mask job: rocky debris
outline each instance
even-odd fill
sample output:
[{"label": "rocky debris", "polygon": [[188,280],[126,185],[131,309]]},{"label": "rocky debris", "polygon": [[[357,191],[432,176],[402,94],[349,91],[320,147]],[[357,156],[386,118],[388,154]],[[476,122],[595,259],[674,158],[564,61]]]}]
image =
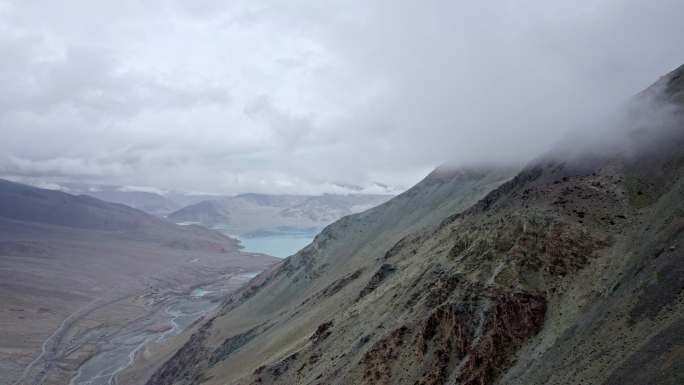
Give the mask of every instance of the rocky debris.
[{"label": "rocky debris", "polygon": [[421,361],[423,375],[417,384],[424,385],[433,385],[446,383],[453,369],[454,363],[464,359],[473,340],[477,326],[477,322],[473,322],[473,317],[477,312],[477,305],[473,303],[450,303],[439,307],[424,321],[420,328],[416,338],[418,350],[417,355]]},{"label": "rocky debris", "polygon": [[295,352],[283,359],[268,365],[263,365],[256,369],[253,374],[255,376],[253,382],[252,380],[251,385],[271,384],[277,384],[279,378],[287,372],[299,358],[299,353]]},{"label": "rocky debris", "polygon": [[[646,284],[640,289],[640,298],[630,312],[630,316],[629,320],[631,324],[637,323],[645,318],[655,319],[658,314],[664,309],[671,308],[677,301],[681,299],[684,292],[684,259],[681,254],[669,247],[666,251],[660,251],[657,262],[653,268],[656,273],[652,276],[647,278]],[[677,222],[672,222],[670,226],[672,233],[672,238],[675,239],[684,237],[684,217]],[[636,271],[635,276],[644,273],[644,267]],[[647,259],[647,255],[644,255],[644,259]]]},{"label": "rocky debris", "polygon": [[310,339],[315,346],[325,339],[332,333],[330,329],[331,329],[333,325],[333,320],[326,322],[319,325],[316,330],[309,339]]},{"label": "rocky debris", "polygon": [[374,344],[368,352],[363,356],[360,362],[363,371],[362,380],[359,384],[366,384],[389,385],[393,384],[392,379],[392,367],[397,361],[399,354],[404,350],[404,346],[407,341],[406,337],[411,331],[409,327],[405,326],[401,326]]},{"label": "rocky debris", "polygon": [[359,294],[357,301],[361,299],[376,289],[389,276],[397,270],[392,264],[383,263],[380,267],[376,272],[371,278],[366,286],[362,290]]},{"label": "rocky debris", "polygon": [[463,277],[458,274],[449,274],[441,269],[432,274],[429,280],[429,283],[426,291],[416,291],[417,294],[425,297],[425,304],[426,308],[431,309],[436,307],[445,302],[454,291],[463,281]]},{"label": "rocky debris", "polygon": [[526,293],[516,293],[512,295],[502,294],[492,299],[494,303],[494,309],[486,313],[484,322],[477,342],[472,345],[467,358],[460,371],[458,378],[459,383],[463,385],[484,385],[493,383],[506,368],[510,366],[514,353],[530,338],[540,331],[544,323],[546,308],[546,302],[544,298]]},{"label": "rocky debris", "polygon": [[421,385],[439,385],[451,383],[451,378],[457,378],[456,383],[464,385],[483,385],[493,383],[510,364],[516,351],[530,338],[538,333],[543,326],[547,304],[543,297],[525,293],[496,293],[489,297],[480,297],[466,301],[445,303],[432,311],[429,316],[416,324],[403,325],[375,343],[361,359],[362,375],[359,384],[397,384],[412,383],[410,376],[406,377],[402,366],[411,361],[412,370],[421,376],[415,383]]},{"label": "rocky debris", "polygon": [[[470,220],[459,226],[459,231],[454,233],[453,244],[447,255],[449,259],[460,261],[468,270],[477,271],[484,277],[485,267],[498,260],[499,269],[493,269],[490,276],[492,283],[535,285],[530,287],[523,286],[523,288],[537,290],[554,289],[538,285],[543,282],[550,286],[555,285],[555,281],[580,270],[598,256],[599,251],[610,244],[610,240],[599,233],[590,233],[580,225],[553,215],[515,210],[502,210],[502,216],[496,219]],[[521,282],[516,276],[529,278]],[[509,275],[497,275],[508,270]],[[530,278],[534,277],[546,277],[546,279]],[[452,274],[449,279],[457,279]],[[514,277],[509,276],[514,271]]]},{"label": "rocky debris", "polygon": [[447,219],[447,221],[443,222],[442,226],[452,222],[463,215],[478,213],[483,213],[492,209],[495,204],[499,201],[504,201],[503,197],[515,190],[521,187],[526,186],[537,180],[539,178],[544,174],[544,168],[540,165],[535,164],[523,170],[511,180],[503,184],[498,188],[489,193],[469,209],[462,213],[458,213]]},{"label": "rocky debris", "polygon": [[324,289],[321,294],[325,297],[329,297],[335,294],[341,290],[345,287],[351,282],[357,279],[362,275],[363,269],[358,269],[352,273],[347,275],[342,278],[336,280]]},{"label": "rocky debris", "polygon": [[364,269],[359,269],[351,273],[346,275],[334,281],[322,290],[316,293],[312,296],[305,299],[299,306],[303,306],[307,304],[315,303],[323,298],[327,298],[334,295],[344,288],[353,281],[359,278],[363,272]]},{"label": "rocky debris", "polygon": [[400,250],[406,247],[406,245],[410,243],[412,239],[409,235],[407,235],[399,240],[399,241],[388,250],[387,251],[383,257],[383,260],[387,260],[391,259],[398,254]]},{"label": "rocky debris", "polygon": [[259,334],[260,325],[242,333],[235,335],[224,340],[220,347],[219,347],[213,351],[209,359],[209,366],[215,365],[216,363],[225,359],[231,354],[249,342]]},{"label": "rocky debris", "polygon": [[[684,319],[680,319],[666,329],[649,339],[647,343],[626,359],[622,365],[613,371],[603,385],[636,385],[647,384],[670,385],[679,385],[684,383],[684,370],[675,368],[677,365],[681,366],[681,362],[676,357],[681,354],[684,349]],[[668,358],[663,361],[663,357]]]}]

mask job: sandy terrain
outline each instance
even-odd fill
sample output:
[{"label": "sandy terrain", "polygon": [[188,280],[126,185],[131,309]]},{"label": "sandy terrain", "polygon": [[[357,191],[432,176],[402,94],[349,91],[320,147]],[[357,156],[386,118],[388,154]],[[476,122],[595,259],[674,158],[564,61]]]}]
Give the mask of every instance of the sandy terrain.
[{"label": "sandy terrain", "polygon": [[[59,284],[59,280],[45,281],[46,288],[42,288],[30,281],[19,290],[18,284],[6,279],[0,289],[0,300],[4,304],[0,312],[0,357],[2,377],[0,384],[115,384],[117,374],[131,363],[136,353],[148,343],[160,343],[177,334],[212,310],[220,298],[247,282],[256,270],[242,267],[212,266],[194,258],[162,277],[147,278],[138,283],[130,282],[128,288],[119,287],[97,293],[80,294],[75,286],[73,291],[50,289],[49,284]],[[7,262],[11,262],[16,276],[17,262],[3,257],[2,273],[8,274]]]},{"label": "sandy terrain", "polygon": [[160,341],[175,335],[215,306],[215,299],[235,289],[248,278],[243,275],[265,269],[277,260],[266,255],[240,252],[237,241],[213,231],[193,226],[182,227],[130,208],[97,200],[0,181],[0,385],[48,384],[115,383],[117,375],[147,342]]}]

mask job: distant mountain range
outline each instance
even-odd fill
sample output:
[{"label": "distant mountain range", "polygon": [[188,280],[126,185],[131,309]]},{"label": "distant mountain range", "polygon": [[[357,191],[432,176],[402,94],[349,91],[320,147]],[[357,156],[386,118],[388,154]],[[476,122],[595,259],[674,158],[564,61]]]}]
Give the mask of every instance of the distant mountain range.
[{"label": "distant mountain range", "polygon": [[101,185],[78,183],[61,183],[56,185],[51,186],[51,188],[72,194],[79,195],[88,195],[104,201],[123,204],[146,212],[158,216],[164,216],[181,208],[204,200],[219,197],[215,195],[174,192],[164,192],[149,188],[141,187],[110,185]]},{"label": "distant mountain range", "polygon": [[341,217],[366,210],[390,199],[392,195],[362,194],[353,194],[339,195],[335,194],[313,195],[278,195],[256,194],[242,194],[234,197],[225,197],[206,200],[183,208],[168,215],[169,220],[185,224],[197,223],[226,232],[247,237],[282,232],[299,232],[304,231],[314,233]]},{"label": "distant mountain range", "polygon": [[[288,195],[247,193],[234,196],[159,191],[151,188],[113,185],[100,185],[80,183],[62,183],[49,185],[50,189],[76,195],[87,195],[103,201],[122,204],[159,217],[166,217],[175,223],[186,224],[199,224],[211,228],[217,228],[225,233],[243,236],[253,236],[277,233],[304,232],[312,235],[334,221],[346,215],[356,213],[385,202],[394,195],[387,192],[395,190],[379,182],[367,187],[353,185],[333,184],[340,189],[351,193],[312,195]],[[366,191],[378,191],[382,193],[363,193]]]},{"label": "distant mountain range", "polygon": [[[134,253],[138,262],[143,261],[148,255],[135,252],[135,247],[141,245],[168,248],[164,253],[174,250],[178,252],[168,254],[168,263],[177,255],[186,258],[198,253],[238,255],[238,241],[215,231],[199,226],[179,226],[170,221],[121,204],[107,202],[85,195],[73,195],[58,191],[37,188],[0,179],[0,255],[11,256],[32,255],[31,250],[42,250],[41,254],[57,260],[67,256],[71,259],[90,258],[87,262],[103,263],[92,258],[98,258],[101,251],[122,246],[133,246],[130,253],[124,253],[115,257],[122,258]],[[71,249],[61,249],[62,245],[51,241],[56,240],[65,243],[65,238],[57,238],[52,235],[69,235],[75,242],[86,244],[104,240],[108,243],[98,245],[99,250],[84,249],[84,252],[73,254]],[[86,255],[92,251],[94,255]]]}]

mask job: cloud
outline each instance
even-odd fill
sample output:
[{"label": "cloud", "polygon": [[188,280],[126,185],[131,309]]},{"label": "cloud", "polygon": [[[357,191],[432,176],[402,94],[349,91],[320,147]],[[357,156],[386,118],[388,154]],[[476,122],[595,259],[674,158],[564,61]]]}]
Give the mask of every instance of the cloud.
[{"label": "cloud", "polygon": [[48,183],[59,181],[94,181],[113,184],[222,193],[259,192],[333,192],[340,185],[373,186],[377,181],[393,186],[409,186],[438,164],[492,161],[512,163],[534,158],[571,132],[595,127],[596,119],[684,61],[684,26],[679,17],[684,11],[682,1],[592,0],[564,3],[536,0],[495,2],[435,1],[422,2],[377,0],[364,2],[294,0],[286,2],[260,0],[226,2],[215,0],[187,1],[175,0],[96,2],[81,0],[0,0],[0,154],[0,173],[5,176],[41,178]]},{"label": "cloud", "polygon": [[107,164],[98,159],[66,158],[62,157],[39,160],[27,159],[11,155],[7,155],[0,167],[0,173],[8,175],[32,177],[82,177],[87,178],[98,177],[104,175],[118,175],[121,171],[118,163],[114,163]]}]

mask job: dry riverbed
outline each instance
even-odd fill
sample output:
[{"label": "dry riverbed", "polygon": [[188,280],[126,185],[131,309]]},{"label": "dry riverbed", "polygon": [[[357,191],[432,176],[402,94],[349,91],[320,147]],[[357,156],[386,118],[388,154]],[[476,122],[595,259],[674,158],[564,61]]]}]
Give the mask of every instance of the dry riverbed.
[{"label": "dry riverbed", "polygon": [[15,385],[35,384],[106,385],[117,384],[119,375],[130,366],[145,347],[151,344],[163,344],[202,318],[218,306],[222,298],[250,280],[258,272],[241,269],[227,269],[201,275],[203,279],[184,285],[174,280],[147,282],[144,289],[121,290],[108,296],[94,300],[69,315],[43,343],[41,350],[17,378],[6,384]]}]

